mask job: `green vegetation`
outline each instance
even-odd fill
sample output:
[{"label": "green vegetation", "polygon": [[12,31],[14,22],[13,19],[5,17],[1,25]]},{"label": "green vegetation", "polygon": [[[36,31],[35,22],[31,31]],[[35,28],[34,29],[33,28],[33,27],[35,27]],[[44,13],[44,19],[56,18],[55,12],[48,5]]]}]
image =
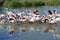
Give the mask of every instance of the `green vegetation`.
[{"label": "green vegetation", "polygon": [[5,1],[3,6],[5,7],[12,8],[17,8],[24,7],[28,7],[35,6],[33,7],[38,6],[44,6],[45,4],[45,3],[40,1],[38,2],[34,1],[36,2],[32,1],[33,2],[27,1],[22,1],[24,0],[20,1],[15,0],[17,1],[12,0],[14,1]]},{"label": "green vegetation", "polygon": [[15,8],[26,7],[30,7],[33,6],[31,7],[42,6],[54,6],[58,5],[56,6],[60,5],[60,0],[0,0],[0,7],[4,6],[3,7],[11,8]]}]

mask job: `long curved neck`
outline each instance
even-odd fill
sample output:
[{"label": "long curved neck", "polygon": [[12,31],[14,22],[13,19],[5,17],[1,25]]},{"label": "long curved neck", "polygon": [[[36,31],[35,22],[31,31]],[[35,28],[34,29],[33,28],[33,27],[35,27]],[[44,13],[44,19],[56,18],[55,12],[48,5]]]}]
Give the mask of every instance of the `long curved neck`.
[{"label": "long curved neck", "polygon": [[20,16],[21,17],[25,16],[21,13]]}]

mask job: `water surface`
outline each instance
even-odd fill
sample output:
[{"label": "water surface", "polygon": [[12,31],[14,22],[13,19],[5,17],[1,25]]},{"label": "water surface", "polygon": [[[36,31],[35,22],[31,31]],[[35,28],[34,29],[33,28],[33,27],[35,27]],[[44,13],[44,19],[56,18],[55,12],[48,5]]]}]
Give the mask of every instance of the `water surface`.
[{"label": "water surface", "polygon": [[[25,23],[25,24],[19,24],[18,25],[16,23],[7,23],[8,24],[0,25],[2,28],[0,28],[0,40],[60,40],[60,38],[57,38],[55,39],[53,35],[60,33],[60,23],[57,23],[57,24],[48,24],[48,23],[32,23],[31,25],[30,23]],[[45,14],[46,15],[44,12],[45,11],[48,13],[48,11],[50,9],[50,10],[54,10],[56,8],[57,9],[57,13],[60,13],[60,6],[42,6],[43,7],[19,8],[19,9],[16,9],[17,11],[14,11],[14,9],[9,9],[9,11],[12,11],[12,12],[17,13],[18,12],[18,10],[20,10],[20,11],[25,11],[25,14],[28,14],[29,12],[26,11],[32,10],[32,11],[36,9],[39,10],[39,13],[41,16]],[[15,32],[12,34],[11,35],[9,34],[9,29],[7,28],[12,27],[13,29],[15,29]],[[3,9],[2,13],[3,12],[3,14],[7,14],[5,13],[7,11]],[[48,30],[53,30],[52,32],[50,31],[50,32]],[[22,30],[24,28],[25,30]],[[46,31],[47,30],[47,31]]]}]

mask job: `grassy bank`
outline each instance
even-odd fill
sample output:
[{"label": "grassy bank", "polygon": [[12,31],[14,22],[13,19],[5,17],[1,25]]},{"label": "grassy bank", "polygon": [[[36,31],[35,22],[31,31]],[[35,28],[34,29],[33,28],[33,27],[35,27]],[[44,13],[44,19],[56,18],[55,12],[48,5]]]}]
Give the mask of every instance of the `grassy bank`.
[{"label": "grassy bank", "polygon": [[43,6],[56,6],[60,5],[60,0],[0,0],[0,6],[6,7],[9,8],[15,8],[26,7],[30,7]]},{"label": "grassy bank", "polygon": [[16,8],[25,7],[29,7],[34,6],[32,7],[37,6],[45,6],[45,3],[40,1],[38,2],[34,2],[26,1],[22,2],[12,1],[7,2],[9,1],[5,1],[3,6],[5,7],[12,8]]}]

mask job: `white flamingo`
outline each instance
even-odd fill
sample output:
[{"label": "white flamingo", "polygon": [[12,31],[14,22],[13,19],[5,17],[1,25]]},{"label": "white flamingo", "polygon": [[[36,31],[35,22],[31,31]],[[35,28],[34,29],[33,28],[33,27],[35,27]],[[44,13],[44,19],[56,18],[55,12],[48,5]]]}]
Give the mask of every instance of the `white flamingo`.
[{"label": "white flamingo", "polygon": [[36,21],[35,17],[31,17],[29,20],[29,22],[35,22]]},{"label": "white flamingo", "polygon": [[19,21],[25,22],[26,20],[27,22],[27,16],[24,16],[24,12],[20,12],[18,15],[20,16]]},{"label": "white flamingo", "polygon": [[15,22],[16,20],[16,14],[11,13],[13,12],[8,12],[8,16],[7,19],[8,17],[8,22]]},{"label": "white flamingo", "polygon": [[58,21],[56,22],[60,21],[60,14],[57,14],[57,9],[54,10],[55,16],[58,17],[54,20]]},{"label": "white flamingo", "polygon": [[55,19],[55,14],[49,10],[48,11],[50,15],[47,14],[48,17],[51,17],[47,20],[49,20],[48,23],[57,23],[57,21]]},{"label": "white flamingo", "polygon": [[29,13],[29,17],[30,17],[29,21],[32,22],[39,21],[40,19],[40,14],[39,16],[38,11],[34,11],[34,12]]},{"label": "white flamingo", "polygon": [[4,24],[5,22],[5,18],[4,20],[5,15],[3,14],[1,14],[0,17],[1,19],[0,24]]},{"label": "white flamingo", "polygon": [[60,14],[57,14],[57,9],[54,9],[54,13],[53,11],[54,14],[52,18],[53,19],[52,24],[53,22],[56,23],[60,21]]},{"label": "white flamingo", "polygon": [[36,19],[36,21],[39,21],[40,19],[40,15],[38,14],[38,10],[35,10],[33,13],[33,15]]}]

